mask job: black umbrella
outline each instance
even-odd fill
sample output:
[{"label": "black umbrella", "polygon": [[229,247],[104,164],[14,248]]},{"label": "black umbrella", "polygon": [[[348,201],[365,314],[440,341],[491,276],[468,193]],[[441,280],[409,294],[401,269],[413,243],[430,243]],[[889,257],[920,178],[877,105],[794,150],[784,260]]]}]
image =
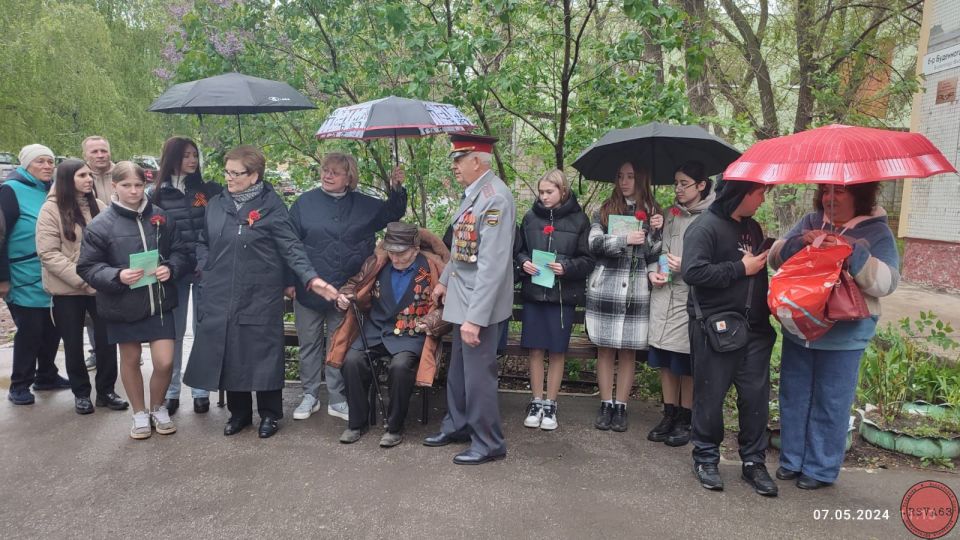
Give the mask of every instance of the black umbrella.
[{"label": "black umbrella", "polygon": [[148,111],[164,113],[197,114],[202,120],[202,114],[229,115],[237,115],[238,132],[242,143],[242,133],[240,129],[240,115],[311,109],[316,108],[309,99],[284,82],[253,77],[234,72],[203,79],[174,85],[165,92],[149,107]]},{"label": "black umbrella", "polygon": [[620,166],[627,160],[652,171],[652,183],[659,185],[673,184],[675,170],[686,161],[697,160],[704,164],[708,177],[720,173],[741,154],[737,149],[698,126],[665,124],[654,122],[639,127],[611,130],[579,155],[572,165],[589,180],[615,181]]}]

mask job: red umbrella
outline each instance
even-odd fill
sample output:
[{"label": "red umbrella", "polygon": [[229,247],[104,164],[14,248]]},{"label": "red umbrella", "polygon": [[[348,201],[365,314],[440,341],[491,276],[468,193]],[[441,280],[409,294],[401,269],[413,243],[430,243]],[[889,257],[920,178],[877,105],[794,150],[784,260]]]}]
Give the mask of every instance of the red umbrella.
[{"label": "red umbrella", "polygon": [[841,185],[904,178],[922,178],[941,173],[958,171],[923,134],[834,124],[778,138],[761,141],[752,146],[727,168],[723,175],[724,180],[742,180],[768,184],[801,183],[836,184]]}]

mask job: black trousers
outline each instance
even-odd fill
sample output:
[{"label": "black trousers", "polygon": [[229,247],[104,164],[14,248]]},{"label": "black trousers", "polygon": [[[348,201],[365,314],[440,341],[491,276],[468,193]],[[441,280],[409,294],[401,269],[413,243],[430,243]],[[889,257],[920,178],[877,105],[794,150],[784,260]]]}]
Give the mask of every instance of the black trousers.
[{"label": "black trousers", "polygon": [[[257,391],[257,401],[258,413],[261,419],[268,417],[279,419],[283,418],[282,399],[282,389],[267,391]],[[253,392],[248,392],[226,391],[227,407],[231,414],[231,418],[252,418],[252,408]]]},{"label": "black trousers", "polygon": [[60,342],[60,336],[53,322],[50,309],[18,306],[14,304],[7,304],[17,329],[14,339],[13,362],[10,390],[27,389],[35,382],[43,383],[52,381],[60,375],[54,362]]},{"label": "black trousers", "polygon": [[117,347],[107,342],[105,323],[97,316],[95,296],[73,296],[53,296],[53,317],[55,325],[63,339],[66,369],[73,393],[78,397],[91,397],[91,386],[86,365],[83,345],[84,325],[88,312],[94,324],[94,349],[97,360],[97,368],[95,376],[96,391],[99,396],[114,392],[118,371]]},{"label": "black trousers", "polygon": [[504,322],[492,324],[480,329],[480,346],[472,347],[463,343],[460,334],[461,325],[455,324],[453,328],[451,358],[448,370],[447,385],[447,412],[441,424],[441,431],[448,435],[471,436],[471,449],[483,456],[504,454],[507,450],[501,423],[498,399],[498,365],[496,351]]},{"label": "black trousers", "polygon": [[710,346],[703,330],[695,319],[691,319],[689,325],[694,381],[692,419],[693,460],[697,463],[719,463],[720,455],[719,448],[724,436],[723,403],[731,384],[736,388],[739,423],[739,453],[743,462],[763,462],[767,445],[767,427],[769,410],[770,386],[769,368],[770,358],[776,335],[768,324],[759,329],[750,331],[748,345],[739,351],[724,353],[715,352]]},{"label": "black trousers", "polygon": [[[409,408],[409,404],[415,383],[417,366],[419,362],[419,355],[405,351],[392,355],[380,344],[371,348],[370,354],[373,358],[390,357],[388,368],[389,403],[387,407],[387,431],[397,433],[402,431]],[[373,380],[373,374],[365,355],[362,351],[351,349],[346,354],[341,371],[344,380],[349,411],[348,428],[353,429],[360,429],[369,425],[369,394]]]}]

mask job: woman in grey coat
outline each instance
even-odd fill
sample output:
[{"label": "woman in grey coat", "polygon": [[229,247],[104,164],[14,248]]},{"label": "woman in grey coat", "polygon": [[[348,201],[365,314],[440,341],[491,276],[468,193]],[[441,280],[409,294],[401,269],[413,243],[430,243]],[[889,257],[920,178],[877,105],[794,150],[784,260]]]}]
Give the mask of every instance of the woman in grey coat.
[{"label": "woman in grey coat", "polygon": [[[636,350],[647,350],[649,299],[649,287],[645,270],[648,258],[655,257],[659,250],[659,242],[654,242],[651,233],[662,227],[663,218],[652,194],[649,172],[627,161],[620,167],[612,194],[602,205],[599,213],[594,217],[589,236],[589,250],[597,259],[596,268],[588,280],[585,325],[590,339],[598,346],[597,375],[601,401],[600,409],[594,425],[598,429],[622,432],[627,430],[626,404],[633,386]],[[643,222],[641,227],[624,235],[609,234],[610,217],[616,215],[636,215]],[[618,386],[615,401],[613,392],[615,363],[617,367]]]},{"label": "woman in grey coat", "polygon": [[225,436],[233,435],[252,423],[252,392],[256,392],[260,420],[259,437],[266,438],[276,433],[282,413],[282,390],[284,379],[283,299],[285,271],[289,270],[306,288],[332,302],[337,296],[337,290],[318,277],[309,261],[289,219],[286,207],[271,186],[262,182],[266,158],[258,148],[241,145],[225,155],[227,190],[210,199],[197,245],[197,260],[202,274],[195,292],[197,303],[195,342],[183,381],[190,386],[210,390],[225,390],[231,416],[224,429]]},{"label": "woman in grey coat", "polygon": [[676,170],[674,188],[677,203],[666,212],[659,260],[648,265],[648,277],[654,287],[651,293],[648,365],[659,369],[664,403],[663,419],[648,434],[648,440],[665,443],[670,446],[683,446],[689,442],[693,388],[692,369],[688,331],[689,317],[686,310],[689,287],[683,280],[680,271],[683,237],[686,230],[713,201],[715,197],[711,190],[712,181],[705,175],[704,164],[691,160]]}]

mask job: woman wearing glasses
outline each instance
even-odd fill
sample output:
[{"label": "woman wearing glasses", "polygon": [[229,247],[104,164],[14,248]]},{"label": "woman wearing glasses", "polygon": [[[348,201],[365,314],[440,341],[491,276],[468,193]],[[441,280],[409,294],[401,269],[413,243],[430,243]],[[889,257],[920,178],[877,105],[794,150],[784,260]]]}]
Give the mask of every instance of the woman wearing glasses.
[{"label": "woman wearing glasses", "polygon": [[675,173],[675,205],[666,212],[662,241],[660,261],[648,264],[648,278],[654,286],[651,295],[648,365],[659,368],[664,407],[662,420],[647,435],[648,440],[674,446],[685,446],[690,440],[693,383],[688,332],[688,316],[686,308],[689,287],[683,280],[680,271],[684,232],[713,201],[715,196],[711,191],[711,181],[705,174],[704,165],[697,161],[690,161],[680,166]]},{"label": "woman wearing glasses", "polygon": [[[402,185],[403,173],[398,167],[393,172],[386,201],[357,192],[359,177],[357,161],[349,154],[331,153],[325,156],[321,165],[322,173],[320,186],[303,194],[290,208],[290,215],[297,235],[304,245],[307,256],[320,277],[339,289],[351,277],[359,272],[363,262],[374,253],[376,233],[394,221],[400,221],[406,212],[407,194]],[[307,419],[320,408],[318,393],[323,369],[328,393],[328,414],[347,421],[348,415],[344,383],[339,369],[328,366],[324,369],[325,347],[343,316],[334,303],[306,290],[301,283],[288,283],[287,295],[295,298],[294,307],[297,333],[300,340],[300,375],[304,392],[303,399],[292,415],[295,420]]]},{"label": "woman wearing glasses", "polygon": [[272,187],[262,181],[265,168],[265,156],[258,148],[244,145],[233,149],[225,156],[226,190],[209,201],[197,244],[197,260],[202,273],[196,291],[196,337],[184,381],[188,386],[210,390],[225,390],[231,416],[224,429],[224,435],[233,435],[252,423],[252,392],[257,392],[257,405],[260,418],[259,437],[266,438],[276,434],[283,414],[281,394],[284,380],[283,296],[285,272],[289,271],[300,286],[330,301],[336,300],[337,290],[318,276],[304,253],[303,246],[292,227],[286,207]]}]

